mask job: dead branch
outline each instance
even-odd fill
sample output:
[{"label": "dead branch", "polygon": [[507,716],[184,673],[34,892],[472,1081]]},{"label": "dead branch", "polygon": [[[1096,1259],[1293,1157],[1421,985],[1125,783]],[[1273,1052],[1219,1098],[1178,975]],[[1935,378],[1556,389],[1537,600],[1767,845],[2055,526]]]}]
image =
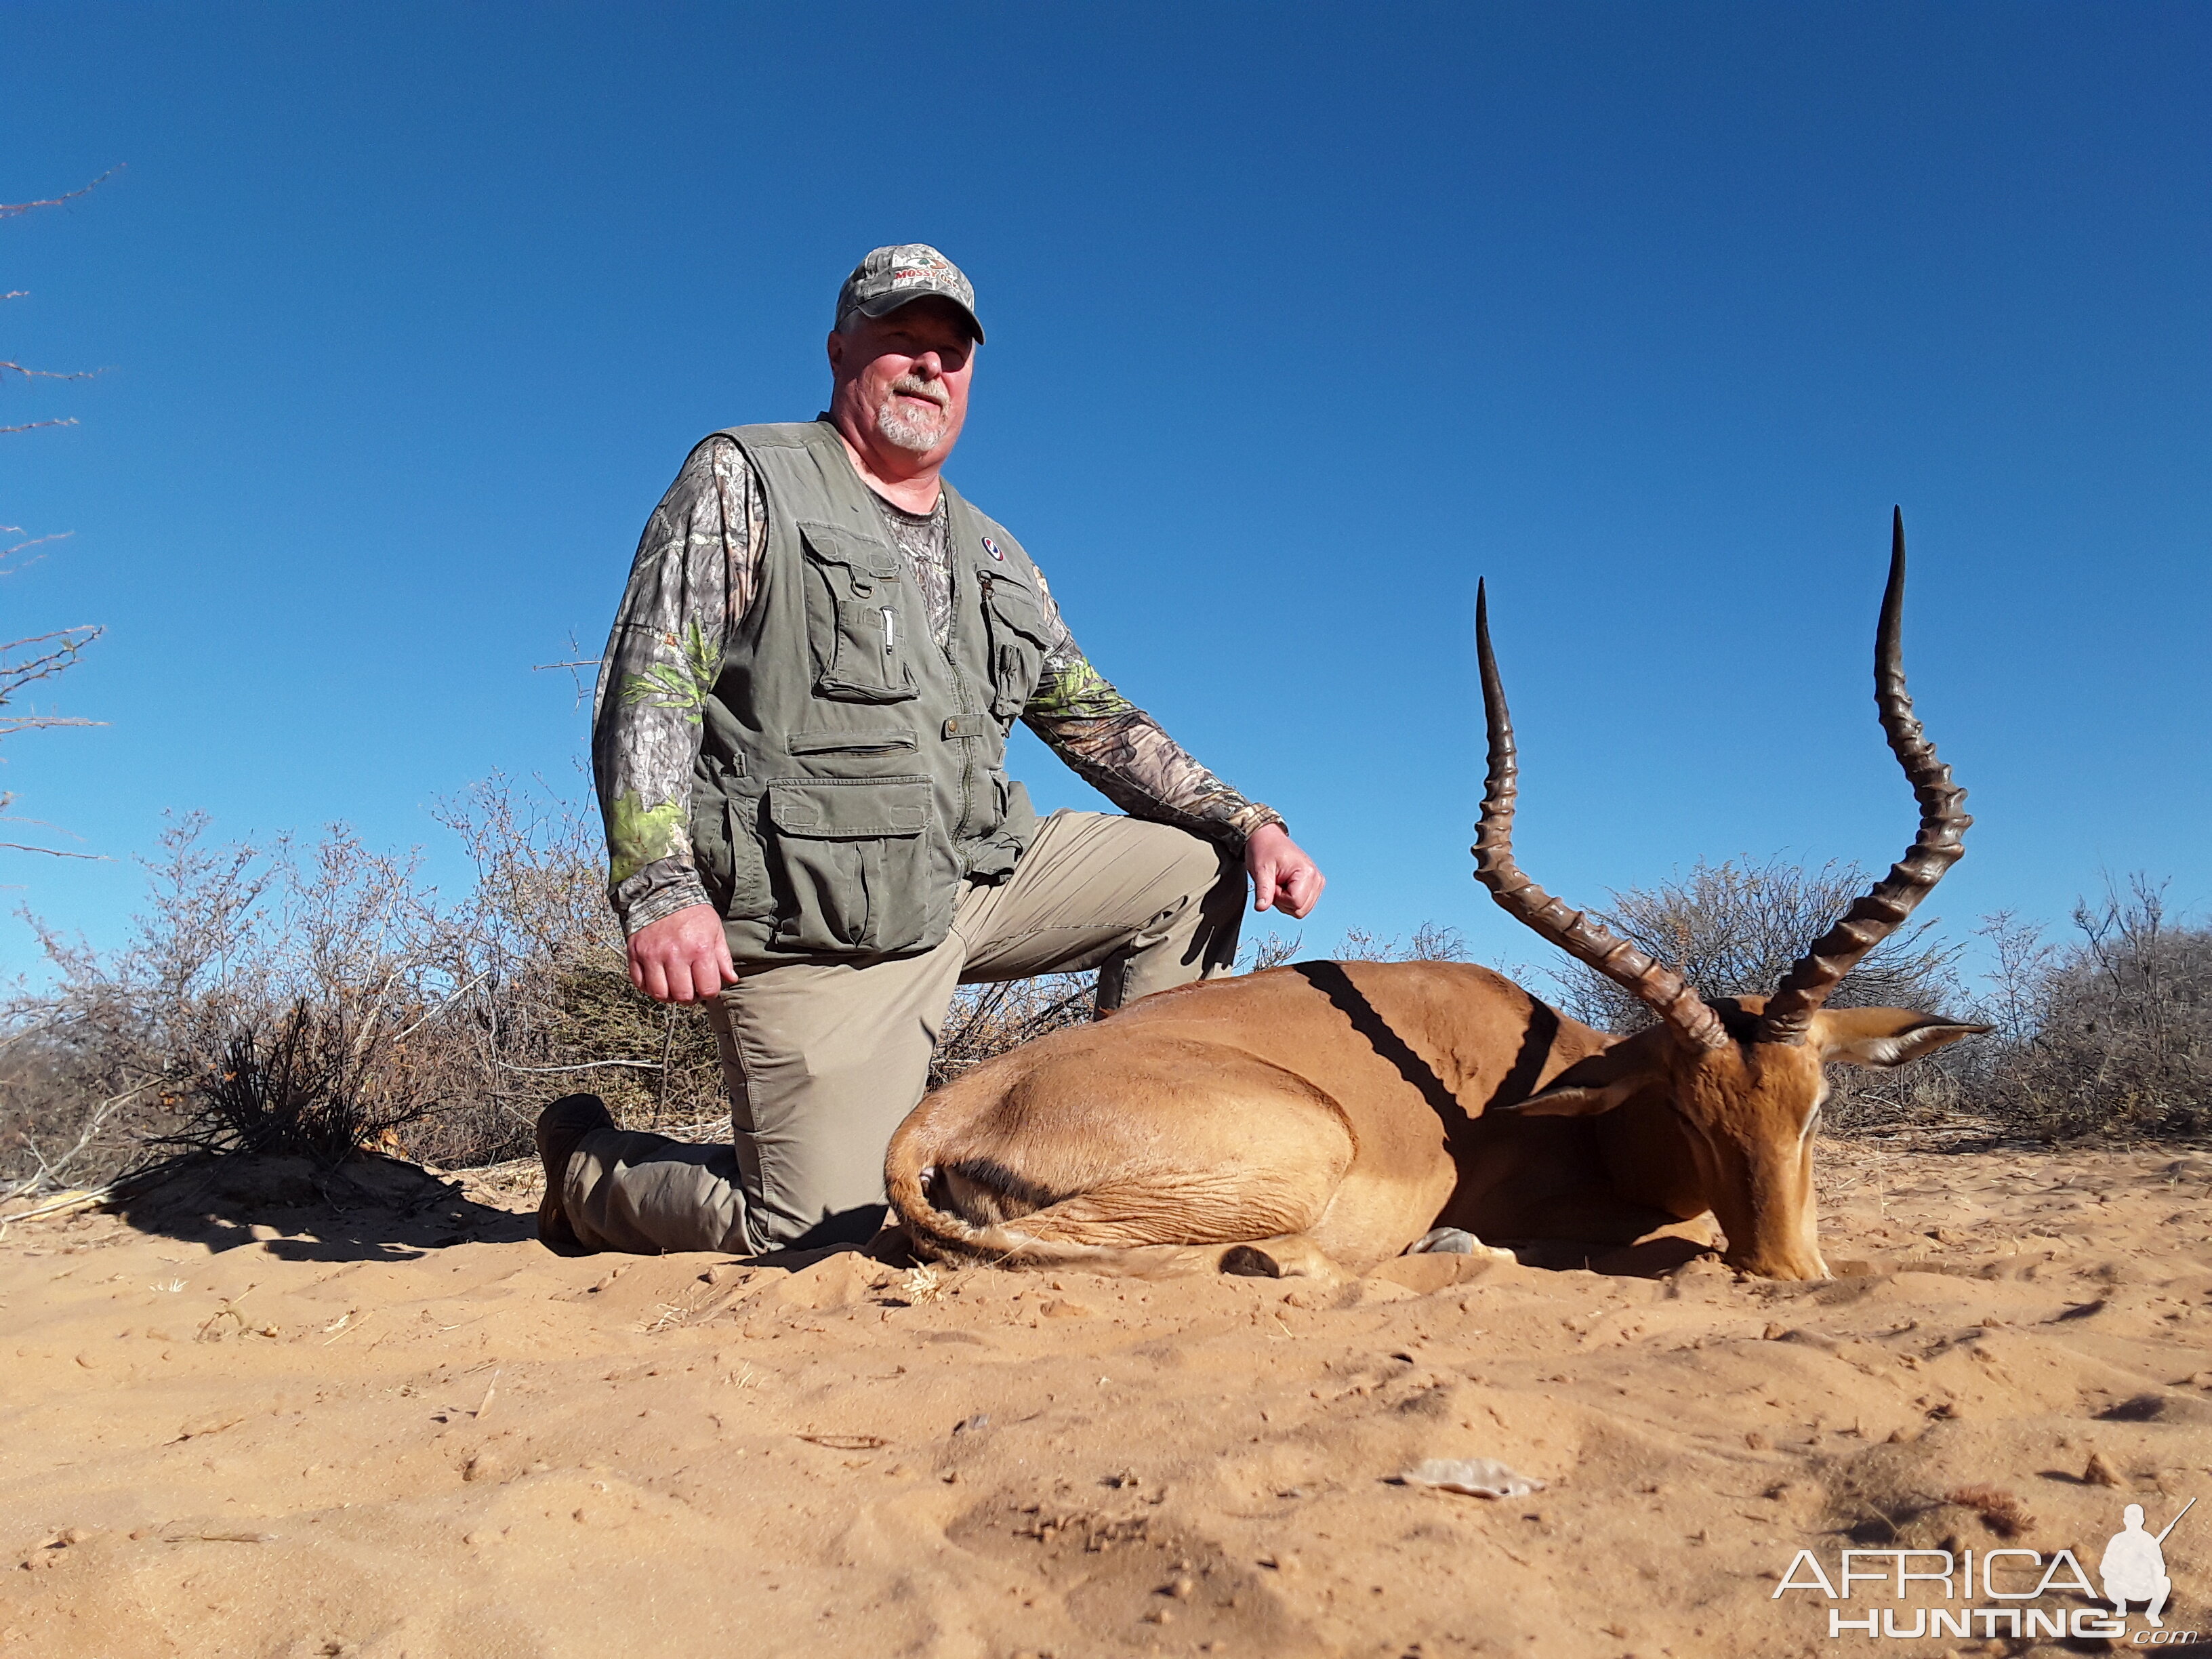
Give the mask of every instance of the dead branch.
[{"label": "dead branch", "polygon": [[58,206],[88,194],[124,169],[127,164],[118,164],[100,174],[83,186],[58,197],[23,203],[9,204],[0,203],[0,218],[14,216],[40,208]]},{"label": "dead branch", "polygon": [[[106,862],[106,855],[74,852],[40,846],[0,842],[0,848],[40,853],[53,856],[76,858]],[[21,817],[8,814],[5,810],[14,799],[12,793],[0,792],[0,823],[32,823],[42,828],[55,828],[44,821]],[[7,1045],[0,1042],[0,1048]]]},{"label": "dead branch", "polygon": [[[56,532],[27,539],[0,550],[0,562],[3,562],[17,554],[49,542],[65,538],[75,532]],[[0,526],[0,536],[24,534],[21,526]],[[12,574],[39,562],[33,560],[6,570],[0,570],[0,575]],[[0,428],[0,432],[30,429],[27,428]]]},{"label": "dead branch", "polygon": [[8,1195],[12,1199],[44,1187],[62,1188],[69,1185],[72,1166],[82,1158],[116,1111],[154,1085],[154,1079],[149,1079],[99,1103],[88,1114],[74,1144],[66,1151],[50,1158],[27,1133],[19,1131],[16,1139],[29,1152],[36,1166],[31,1176]]},{"label": "dead branch", "polygon": [[664,1069],[662,1062],[618,1059],[611,1059],[556,1066],[527,1066],[504,1060],[496,1061],[504,1070],[531,1073],[572,1073],[606,1067],[620,1067],[659,1072]]},{"label": "dead branch", "polygon": [[68,380],[84,380],[96,377],[105,370],[81,371],[47,371],[29,368],[12,360],[0,360],[0,376],[11,372],[26,379]]}]

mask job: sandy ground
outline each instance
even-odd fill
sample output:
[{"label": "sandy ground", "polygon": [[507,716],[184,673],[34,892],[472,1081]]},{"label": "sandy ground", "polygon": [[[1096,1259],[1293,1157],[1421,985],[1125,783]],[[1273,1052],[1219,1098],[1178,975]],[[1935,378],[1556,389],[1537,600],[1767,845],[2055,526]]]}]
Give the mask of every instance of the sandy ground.
[{"label": "sandy ground", "polygon": [[[1707,1257],[1650,1277],[1419,1257],[1338,1291],[1243,1279],[1156,1282],[905,1269],[850,1252],[781,1268],[700,1257],[560,1259],[533,1242],[534,1172],[445,1180],[382,1159],[319,1181],[306,1165],[238,1164],[115,1214],[15,1223],[0,1241],[0,1653],[65,1656],[1048,1655],[1704,1656],[2106,1650],[2104,1641],[1831,1639],[1826,1613],[1881,1606],[1774,1589],[1801,1547],[1835,1574],[1840,1548],[2074,1549],[2092,1570],[2127,1500],[2144,1504],[2154,1531],[2212,1480],[2212,1156],[2150,1150],[1920,1152],[1850,1143],[1824,1149],[1824,1246],[1840,1278],[1815,1286],[1742,1281]],[[2170,1631],[2212,1630],[2212,1501],[2169,1536]],[[1400,1484],[1395,1477],[1425,1458],[1495,1457],[1547,1484],[1539,1495],[1490,1500]]]}]

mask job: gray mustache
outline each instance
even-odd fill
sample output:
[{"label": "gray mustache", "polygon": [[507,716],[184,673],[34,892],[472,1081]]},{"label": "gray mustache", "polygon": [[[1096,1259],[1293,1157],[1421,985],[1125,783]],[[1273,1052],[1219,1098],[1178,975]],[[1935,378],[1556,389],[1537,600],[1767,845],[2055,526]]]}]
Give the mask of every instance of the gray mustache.
[{"label": "gray mustache", "polygon": [[900,376],[891,385],[889,391],[893,394],[907,394],[923,398],[933,403],[942,410],[949,405],[949,398],[936,383],[911,375]]}]

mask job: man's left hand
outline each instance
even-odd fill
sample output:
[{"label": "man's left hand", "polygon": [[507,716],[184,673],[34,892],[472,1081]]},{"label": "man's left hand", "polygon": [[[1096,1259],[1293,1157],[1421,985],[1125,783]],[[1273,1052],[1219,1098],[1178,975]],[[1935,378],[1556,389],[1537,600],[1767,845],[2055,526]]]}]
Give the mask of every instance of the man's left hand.
[{"label": "man's left hand", "polygon": [[1248,839],[1243,860],[1253,884],[1255,912],[1274,908],[1301,921],[1312,911],[1325,886],[1325,878],[1312,860],[1293,842],[1281,825],[1267,824]]}]

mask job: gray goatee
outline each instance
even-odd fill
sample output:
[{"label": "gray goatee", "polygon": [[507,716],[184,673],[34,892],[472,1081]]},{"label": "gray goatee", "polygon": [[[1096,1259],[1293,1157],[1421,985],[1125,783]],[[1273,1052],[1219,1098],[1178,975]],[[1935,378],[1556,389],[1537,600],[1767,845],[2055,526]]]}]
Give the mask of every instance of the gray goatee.
[{"label": "gray goatee", "polygon": [[[935,384],[908,374],[892,382],[875,415],[878,434],[893,447],[915,453],[925,453],[941,441],[951,416],[945,392]],[[933,400],[938,406],[928,413],[913,410],[899,402],[902,392]]]}]

